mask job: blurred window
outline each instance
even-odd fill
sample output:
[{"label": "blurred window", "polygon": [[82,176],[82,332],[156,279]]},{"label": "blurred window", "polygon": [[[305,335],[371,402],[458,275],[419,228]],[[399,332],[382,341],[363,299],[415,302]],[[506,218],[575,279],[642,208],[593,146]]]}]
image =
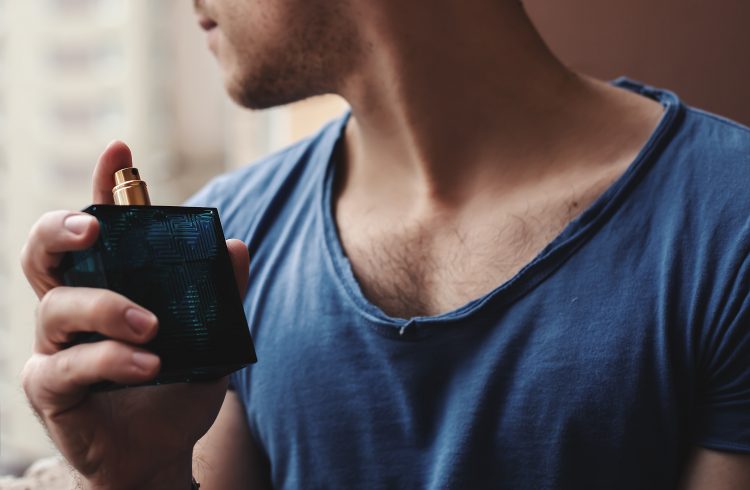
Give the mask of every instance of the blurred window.
[{"label": "blurred window", "polygon": [[3,18],[4,19],[2,4],[2,0],[0,0],[0,92],[2,92],[2,87],[4,80],[5,56],[4,57],[5,47],[5,34]]},{"label": "blurred window", "polygon": [[62,15],[64,16],[77,17],[89,15],[101,15],[104,17],[113,18],[122,15],[127,2],[122,0],[46,0],[50,7],[48,10],[51,15],[56,17]]},{"label": "blurred window", "polygon": [[50,47],[47,58],[48,66],[56,75],[87,76],[98,74],[106,74],[110,75],[115,71],[120,71],[124,64],[124,60],[121,46],[114,42],[110,42],[106,44],[55,44]]},{"label": "blurred window", "polygon": [[68,190],[77,191],[82,188],[88,190],[91,174],[91,164],[90,159],[84,156],[80,157],[75,157],[64,155],[55,155],[53,158],[40,165],[43,169],[45,184],[61,186]]},{"label": "blurred window", "polygon": [[5,110],[3,93],[2,88],[2,83],[0,83],[0,174],[6,171],[6,167],[7,163],[6,158],[6,147],[5,147],[7,140],[7,116]]},{"label": "blurred window", "polygon": [[116,101],[110,100],[103,101],[87,100],[81,101],[65,100],[50,107],[49,116],[52,130],[64,134],[75,132],[83,133],[99,131],[107,133],[116,132],[124,127],[124,116],[122,108]]}]

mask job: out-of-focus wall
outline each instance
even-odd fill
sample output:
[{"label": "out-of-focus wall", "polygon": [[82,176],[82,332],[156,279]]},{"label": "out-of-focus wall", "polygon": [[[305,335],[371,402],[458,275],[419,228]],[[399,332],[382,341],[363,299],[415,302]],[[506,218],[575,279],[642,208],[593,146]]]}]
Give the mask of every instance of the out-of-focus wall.
[{"label": "out-of-focus wall", "polygon": [[750,97],[747,90],[750,85],[750,28],[750,2],[743,0],[568,0],[562,1],[524,0],[527,10],[554,51],[572,67],[601,78],[608,79],[623,75],[674,91],[690,104],[731,118],[750,126]]}]

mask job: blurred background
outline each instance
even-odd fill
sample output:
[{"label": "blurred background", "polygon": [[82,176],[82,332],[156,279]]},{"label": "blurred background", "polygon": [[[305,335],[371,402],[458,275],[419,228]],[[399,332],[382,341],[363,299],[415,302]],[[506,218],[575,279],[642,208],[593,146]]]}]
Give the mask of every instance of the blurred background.
[{"label": "blurred background", "polygon": [[90,204],[90,175],[99,154],[112,139],[122,139],[130,145],[137,165],[148,184],[153,203],[178,205],[214,175],[251,161],[316,130],[324,121],[343,112],[346,103],[336,97],[323,97],[271,111],[253,112],[237,108],[226,97],[220,75],[193,14],[192,2],[185,0],[0,0],[0,249],[0,473],[19,470],[35,458],[53,451],[37,420],[32,416],[19,385],[18,375],[30,351],[36,299],[25,282],[17,260],[29,229],[42,213],[56,209],[80,209]]},{"label": "blurred background", "polygon": [[[346,103],[335,96],[322,97],[259,113],[242,110],[229,102],[188,0],[0,0],[0,473],[20,471],[33,459],[53,452],[40,426],[28,409],[17,378],[30,350],[36,301],[18,266],[18,255],[31,226],[43,212],[60,208],[81,209],[90,202],[90,173],[100,152],[111,139],[124,139],[132,148],[135,162],[149,184],[152,200],[159,204],[179,204],[215,174],[242,165],[315,131],[323,122],[345,111]],[[561,2],[526,0],[528,10],[553,49],[571,66],[604,79],[624,75],[674,90],[690,103],[750,124],[750,57],[750,31],[744,28],[750,17],[750,2],[735,0],[629,0],[568,0]]]}]

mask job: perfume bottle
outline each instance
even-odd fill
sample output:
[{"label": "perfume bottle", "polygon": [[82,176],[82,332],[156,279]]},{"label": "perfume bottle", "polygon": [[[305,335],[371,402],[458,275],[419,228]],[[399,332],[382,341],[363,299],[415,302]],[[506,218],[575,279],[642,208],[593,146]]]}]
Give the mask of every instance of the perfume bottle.
[{"label": "perfume bottle", "polygon": [[[91,249],[66,254],[61,265],[61,277],[65,285],[104,288],[120,293],[154,313],[159,318],[159,330],[154,339],[143,347],[161,357],[161,371],[151,384],[199,381],[219,378],[256,361],[255,351],[236,284],[218,213],[215,208],[151,206],[146,185],[136,168],[127,168],[116,172],[113,193],[115,205],[93,205],[83,210],[99,219],[100,235]],[[80,333],[72,343],[99,341],[104,338],[101,334]],[[113,383],[102,383],[94,388],[104,390],[122,387]]]}]

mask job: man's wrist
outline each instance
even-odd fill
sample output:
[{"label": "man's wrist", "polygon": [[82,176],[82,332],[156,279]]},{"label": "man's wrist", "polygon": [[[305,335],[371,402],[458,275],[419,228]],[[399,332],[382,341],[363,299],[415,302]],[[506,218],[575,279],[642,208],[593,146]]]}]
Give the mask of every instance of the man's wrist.
[{"label": "man's wrist", "polygon": [[81,487],[84,490],[112,490],[124,488],[137,488],[140,490],[184,490],[194,488],[193,484],[192,467],[192,453],[179,458],[172,464],[162,467],[151,475],[138,480],[130,480],[129,478],[117,479],[110,481],[106,481],[86,480],[82,478]]}]

